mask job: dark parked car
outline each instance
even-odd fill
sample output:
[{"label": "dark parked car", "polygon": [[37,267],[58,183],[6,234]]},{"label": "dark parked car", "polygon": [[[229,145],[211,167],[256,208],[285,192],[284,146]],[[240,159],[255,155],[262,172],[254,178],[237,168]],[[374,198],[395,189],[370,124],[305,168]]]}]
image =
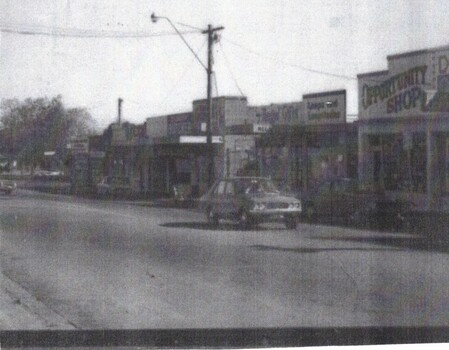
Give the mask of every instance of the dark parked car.
[{"label": "dark parked car", "polygon": [[407,226],[413,206],[412,202],[392,195],[361,189],[356,179],[342,178],[336,178],[322,183],[300,197],[303,203],[303,218],[309,221],[314,221],[339,222],[364,226],[369,226],[373,225],[387,227],[393,227],[397,229],[402,229]]},{"label": "dark parked car", "polygon": [[97,195],[101,196],[124,197],[129,197],[132,193],[132,187],[128,178],[120,177],[104,177],[96,186]]},{"label": "dark parked car", "polygon": [[274,221],[282,218],[287,228],[292,229],[296,228],[298,219],[302,209],[301,201],[293,197],[282,195],[280,193],[270,179],[258,177],[234,177],[218,180],[205,195],[200,198],[199,205],[200,209],[206,213],[208,222],[212,225],[218,225],[220,219],[225,219],[236,220],[242,229],[246,229],[261,222]]},{"label": "dark parked car", "polygon": [[15,191],[15,190],[17,186],[15,182],[10,180],[0,180],[0,193],[8,194],[8,195]]}]

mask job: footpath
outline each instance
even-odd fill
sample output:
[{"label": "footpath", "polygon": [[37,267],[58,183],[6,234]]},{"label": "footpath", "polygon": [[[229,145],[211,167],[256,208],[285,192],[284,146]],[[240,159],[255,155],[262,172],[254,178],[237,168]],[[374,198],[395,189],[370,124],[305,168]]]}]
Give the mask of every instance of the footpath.
[{"label": "footpath", "polygon": [[4,331],[9,330],[49,330],[53,329],[62,330],[68,330],[77,328],[62,317],[47,307],[18,284],[12,280],[2,272],[0,272],[0,330]]}]

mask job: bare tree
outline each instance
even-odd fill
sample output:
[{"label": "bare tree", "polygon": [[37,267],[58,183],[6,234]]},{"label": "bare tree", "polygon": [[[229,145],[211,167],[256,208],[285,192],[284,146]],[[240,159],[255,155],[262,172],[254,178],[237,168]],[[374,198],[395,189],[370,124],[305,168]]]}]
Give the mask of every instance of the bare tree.
[{"label": "bare tree", "polygon": [[82,108],[76,108],[66,109],[63,104],[61,95],[51,98],[40,98],[34,99],[28,98],[23,101],[12,99],[2,100],[0,121],[2,128],[2,138],[0,148],[11,158],[16,159],[21,166],[28,166],[32,169],[42,163],[45,151],[55,151],[55,155],[62,160],[66,152],[66,146],[70,139],[90,136],[95,131],[95,122],[87,110]]}]

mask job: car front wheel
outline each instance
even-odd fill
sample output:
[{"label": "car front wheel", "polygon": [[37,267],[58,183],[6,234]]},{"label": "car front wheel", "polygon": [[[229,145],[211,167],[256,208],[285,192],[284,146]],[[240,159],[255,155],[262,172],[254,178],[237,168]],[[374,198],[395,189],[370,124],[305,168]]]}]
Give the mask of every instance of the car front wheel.
[{"label": "car front wheel", "polygon": [[208,208],[207,212],[206,212],[208,224],[213,227],[217,227],[219,223],[219,219],[217,215],[213,212],[212,208]]},{"label": "car front wheel", "polygon": [[250,229],[253,223],[252,219],[247,211],[248,210],[243,209],[241,210],[240,210],[238,218],[238,225],[240,229],[245,230]]}]

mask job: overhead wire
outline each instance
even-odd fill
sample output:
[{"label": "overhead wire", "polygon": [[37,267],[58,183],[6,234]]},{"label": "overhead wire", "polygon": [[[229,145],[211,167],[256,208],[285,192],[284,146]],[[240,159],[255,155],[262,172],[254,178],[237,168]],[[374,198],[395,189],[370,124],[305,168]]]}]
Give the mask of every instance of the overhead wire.
[{"label": "overhead wire", "polygon": [[323,71],[306,67],[301,65],[283,61],[283,60],[262,54],[254,50],[250,49],[243,45],[223,37],[221,38],[233,45],[242,49],[252,54],[260,57],[266,59],[288,66],[301,69],[301,70],[317,74],[334,77],[343,79],[348,80],[357,80],[357,77],[338,74]]},{"label": "overhead wire", "polygon": [[202,32],[203,30],[204,29],[200,28],[187,24],[180,22],[176,22],[176,24],[178,24],[182,26],[189,27],[187,28],[198,30],[196,31]]},{"label": "overhead wire", "polygon": [[216,96],[219,96],[218,88],[217,77],[215,72],[213,72],[214,86],[215,86]]},{"label": "overhead wire", "polygon": [[[185,77],[188,71],[191,67],[196,57],[192,57],[188,64],[178,79],[172,85],[167,94],[160,104],[161,105],[163,106],[169,98],[173,96],[173,91]],[[204,47],[207,42],[207,37],[203,42],[201,46],[196,50],[195,55],[198,56],[198,54]]]},{"label": "overhead wire", "polygon": [[239,91],[241,95],[241,96],[245,96],[236,79],[230,66],[229,61],[221,43],[221,41],[219,41],[219,46],[220,44],[221,51],[225,60],[226,65],[231,75],[232,80],[233,78],[234,83]]},{"label": "overhead wire", "polygon": [[[73,28],[52,27],[37,25],[32,25],[12,23],[0,23],[0,32],[24,35],[34,35],[58,37],[92,38],[115,38],[119,39],[126,38],[146,38],[166,36],[173,36],[179,34],[172,32],[165,32],[151,33],[143,31],[130,32],[107,30],[97,30]],[[181,34],[198,34],[198,30],[187,31],[181,32]]]}]

